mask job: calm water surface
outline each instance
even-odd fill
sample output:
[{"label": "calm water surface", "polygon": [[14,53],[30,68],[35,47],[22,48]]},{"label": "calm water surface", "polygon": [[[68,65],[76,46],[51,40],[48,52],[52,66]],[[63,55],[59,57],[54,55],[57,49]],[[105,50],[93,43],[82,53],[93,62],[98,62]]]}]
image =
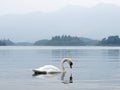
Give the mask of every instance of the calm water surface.
[{"label": "calm water surface", "polygon": [[[120,47],[0,47],[0,90],[28,90],[26,89],[33,90],[120,90]],[[66,63],[64,64],[66,68],[67,72],[64,76],[61,72],[61,74],[53,75],[43,75],[33,76],[33,74],[32,69],[43,66],[44,65],[51,64],[57,66],[58,68],[61,60],[62,59],[67,57],[72,59],[74,63],[72,71],[69,69],[69,65]]]}]

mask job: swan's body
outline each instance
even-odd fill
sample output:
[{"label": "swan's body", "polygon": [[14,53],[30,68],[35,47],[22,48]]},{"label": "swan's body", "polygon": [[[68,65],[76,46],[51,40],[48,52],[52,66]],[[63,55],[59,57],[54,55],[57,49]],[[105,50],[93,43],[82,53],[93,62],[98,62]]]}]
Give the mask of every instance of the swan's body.
[{"label": "swan's body", "polygon": [[51,73],[55,73],[59,72],[57,73],[61,72],[60,69],[52,65],[45,65],[45,66],[32,70],[37,74],[38,73],[39,74],[43,74]]},{"label": "swan's body", "polygon": [[36,73],[34,74],[48,74],[49,73],[50,74],[55,73],[66,72],[64,66],[64,62],[67,62],[70,66],[70,68],[72,68],[72,64],[73,64],[71,59],[65,58],[62,60],[60,66],[61,64],[61,69],[58,68],[52,65],[45,65],[45,66],[34,69],[32,70]]}]

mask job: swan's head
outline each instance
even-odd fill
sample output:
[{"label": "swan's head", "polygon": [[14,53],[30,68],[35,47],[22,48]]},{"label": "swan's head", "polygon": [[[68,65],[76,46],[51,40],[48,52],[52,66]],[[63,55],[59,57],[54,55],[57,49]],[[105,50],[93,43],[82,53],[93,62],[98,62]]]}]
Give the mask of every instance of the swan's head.
[{"label": "swan's head", "polygon": [[67,62],[70,66],[71,70],[72,69],[73,61],[69,58],[65,58],[64,57],[63,62]]},{"label": "swan's head", "polygon": [[73,62],[70,62],[70,68],[72,69]]}]

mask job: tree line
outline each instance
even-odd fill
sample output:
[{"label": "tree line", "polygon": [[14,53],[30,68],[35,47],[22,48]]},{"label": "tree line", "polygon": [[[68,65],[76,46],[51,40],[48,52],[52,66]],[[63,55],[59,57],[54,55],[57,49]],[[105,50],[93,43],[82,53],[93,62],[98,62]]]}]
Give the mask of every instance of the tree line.
[{"label": "tree line", "polygon": [[8,40],[0,40],[0,46],[11,46],[15,44],[11,41],[12,40],[7,39]]},{"label": "tree line", "polygon": [[120,39],[118,35],[114,36],[110,36],[107,38],[103,38],[100,43],[100,45],[104,45],[113,46],[119,46],[120,44]]},{"label": "tree line", "polygon": [[85,45],[85,43],[81,40],[79,39],[81,38],[71,36],[63,35],[61,36],[55,36],[53,37],[49,40],[40,40],[34,43],[36,44],[33,45],[39,45],[52,46],[76,46]]},{"label": "tree line", "polygon": [[52,37],[52,38],[48,43],[49,45],[53,45],[58,46],[58,45],[63,46],[75,46],[86,45],[82,40],[81,41],[79,37],[76,37],[64,35],[62,36],[58,36]]},{"label": "tree line", "polygon": [[6,43],[2,40],[0,40],[0,46],[6,46]]},{"label": "tree line", "polygon": [[[39,40],[32,44],[30,44],[26,42],[27,43],[23,43],[21,44],[20,42],[20,45],[23,45],[24,47],[24,44],[27,45],[44,46],[87,46],[85,45],[91,46],[89,45],[96,46],[120,46],[120,39],[118,35],[114,36],[110,36],[106,38],[104,38],[101,40],[94,40],[87,38],[73,36],[67,35],[69,36],[65,35],[61,35],[63,36],[55,36],[50,39],[51,40],[46,39],[42,40]],[[17,44],[8,39],[9,40],[0,40],[0,46],[8,46],[15,45],[13,46],[18,45],[19,45],[19,43],[17,43]]]},{"label": "tree line", "polygon": [[60,36],[55,36],[50,39],[52,40],[40,40],[35,42],[34,45],[43,46],[41,45],[46,46],[84,46],[88,45],[101,46],[119,46],[120,44],[120,39],[118,35],[114,36],[110,36],[107,38],[102,38],[104,39],[97,41],[99,40],[93,40],[85,38],[76,37],[64,35]]}]

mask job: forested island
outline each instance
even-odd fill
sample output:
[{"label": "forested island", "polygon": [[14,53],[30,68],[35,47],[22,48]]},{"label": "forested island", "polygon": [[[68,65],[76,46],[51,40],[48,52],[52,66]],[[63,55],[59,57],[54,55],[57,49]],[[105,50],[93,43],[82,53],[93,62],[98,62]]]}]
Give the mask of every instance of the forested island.
[{"label": "forested island", "polygon": [[55,36],[50,39],[39,40],[33,43],[25,42],[20,42],[16,43],[8,39],[6,40],[0,40],[0,46],[120,46],[120,40],[119,36],[115,35],[117,36],[110,36],[106,38],[104,38],[101,40],[95,40],[87,38],[74,36],[67,35],[63,35],[61,36]]},{"label": "forested island", "polygon": [[34,43],[34,45],[41,46],[79,46],[92,45],[98,45],[96,44],[100,41],[97,40],[94,40],[86,38],[80,37],[68,36],[70,35],[66,36],[68,35],[63,35],[61,36],[55,36],[53,37],[49,40],[39,40]]},{"label": "forested island", "polygon": [[119,36],[109,36],[108,38],[104,38],[100,41],[100,45],[109,46],[120,46],[120,40]]}]

